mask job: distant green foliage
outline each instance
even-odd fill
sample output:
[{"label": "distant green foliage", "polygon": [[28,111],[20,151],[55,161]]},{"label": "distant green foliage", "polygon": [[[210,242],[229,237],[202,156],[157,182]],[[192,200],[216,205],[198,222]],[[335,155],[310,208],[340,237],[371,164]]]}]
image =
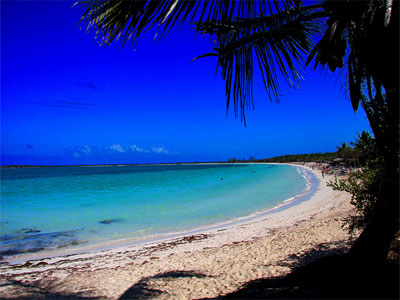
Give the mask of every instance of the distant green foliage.
[{"label": "distant green foliage", "polygon": [[346,179],[340,179],[339,181],[336,177],[334,182],[331,181],[327,184],[335,190],[341,191],[345,191],[351,194],[351,204],[355,206],[355,214],[344,219],[343,227],[347,229],[350,234],[354,234],[356,230],[364,228],[374,210],[376,202],[379,196],[379,192],[381,188],[381,180],[383,176],[383,158],[379,156],[376,148],[375,139],[368,133],[363,131],[362,135],[358,134],[355,143],[350,143],[355,147],[341,147],[337,149],[340,154],[340,152],[350,148],[359,158],[361,167],[360,171],[353,173]]},{"label": "distant green foliage", "polygon": [[351,174],[347,179],[340,179],[339,181],[336,177],[334,182],[331,181],[327,184],[335,190],[341,191],[345,191],[351,194],[351,203],[356,209],[354,214],[344,219],[343,228],[346,228],[350,234],[354,234],[356,230],[363,229],[365,226],[373,211],[379,194],[381,178],[382,178],[382,163],[377,160],[373,162],[376,167],[372,168],[368,166],[362,168],[361,170]]},{"label": "distant green foliage", "polygon": [[346,228],[350,234],[354,234],[356,230],[363,229],[374,210],[381,186],[381,179],[383,175],[383,158],[377,153],[375,140],[373,136],[364,130],[361,134],[357,133],[356,141],[349,144],[343,143],[338,147],[336,152],[290,155],[279,156],[255,161],[260,162],[277,162],[281,163],[300,162],[333,162],[336,158],[341,158],[342,162],[358,160],[359,162],[360,170],[351,174],[345,179],[330,181],[327,185],[336,190],[341,191],[345,191],[351,194],[351,203],[355,208],[355,214],[344,219],[343,228]]},{"label": "distant green foliage", "polygon": [[281,163],[298,162],[311,162],[322,161],[326,162],[327,161],[331,161],[339,156],[337,152],[328,152],[326,153],[320,153],[304,154],[290,155],[278,156],[270,158],[258,160],[255,161],[260,162],[277,162]]},{"label": "distant green foliage", "polygon": [[372,158],[377,158],[376,150],[375,139],[368,132],[364,131],[361,134],[357,133],[356,141],[350,143],[350,145],[344,142],[338,147],[336,152],[317,153],[307,154],[301,154],[278,156],[270,158],[264,159],[254,160],[257,162],[277,162],[281,163],[300,162],[330,162],[337,158],[341,158],[344,160],[352,160],[359,159],[361,165],[363,165]]},{"label": "distant green foliage", "polygon": [[364,166],[368,163],[371,164],[377,156],[376,145],[375,139],[372,135],[365,131],[364,130],[361,134],[357,133],[357,137],[355,138],[356,142],[352,142],[350,143],[358,152],[359,156],[360,164]]},{"label": "distant green foliage", "polygon": [[339,158],[346,159],[356,159],[360,157],[360,150],[354,147],[352,147],[345,145],[347,146],[343,148],[339,147],[338,150],[337,155]]}]

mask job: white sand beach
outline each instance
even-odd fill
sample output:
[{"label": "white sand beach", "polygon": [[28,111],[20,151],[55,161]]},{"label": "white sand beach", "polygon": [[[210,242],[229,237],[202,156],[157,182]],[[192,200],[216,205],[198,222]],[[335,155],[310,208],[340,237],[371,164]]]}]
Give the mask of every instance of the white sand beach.
[{"label": "white sand beach", "polygon": [[0,297],[11,299],[15,298],[30,299],[62,296],[74,299],[81,297],[97,297],[101,299],[135,299],[151,296],[156,299],[194,299],[221,295],[232,292],[250,280],[287,274],[293,267],[316,258],[326,251],[342,251],[348,248],[351,243],[349,235],[341,228],[342,220],[352,210],[349,194],[335,191],[325,185],[333,176],[322,178],[321,171],[314,171],[320,181],[318,189],[309,200],[282,210],[264,215],[229,227],[209,230],[182,237],[136,246],[126,246],[104,251],[42,259],[13,265],[6,263],[0,265],[1,278],[0,287]]}]

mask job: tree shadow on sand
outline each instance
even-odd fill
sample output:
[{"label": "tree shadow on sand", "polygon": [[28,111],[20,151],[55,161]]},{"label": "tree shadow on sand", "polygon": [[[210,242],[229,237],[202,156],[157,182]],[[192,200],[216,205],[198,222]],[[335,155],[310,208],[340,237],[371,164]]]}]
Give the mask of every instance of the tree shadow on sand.
[{"label": "tree shadow on sand", "polygon": [[160,279],[181,278],[192,277],[201,278],[206,277],[206,275],[192,271],[169,271],[171,272],[160,273],[150,277],[147,277],[141,280],[134,285],[129,288],[118,300],[137,299],[150,299],[157,296],[162,295],[163,291],[153,288],[151,288],[148,282],[153,279]]},{"label": "tree shadow on sand", "polygon": [[333,250],[324,250],[314,249],[300,256],[292,255],[283,261],[281,265],[287,264],[288,260],[295,259],[293,271],[285,276],[257,279],[246,283],[236,291],[223,296],[203,299],[399,299],[399,259],[392,260],[380,265],[372,265],[367,261],[357,263],[351,260],[350,256],[346,253],[344,248],[340,249],[336,248]]},{"label": "tree shadow on sand", "polygon": [[97,297],[92,297],[84,296],[83,293],[77,292],[78,293],[59,292],[55,292],[35,284],[28,284],[18,281],[10,281],[0,285],[1,287],[8,286],[13,286],[14,289],[17,289],[19,295],[14,295],[10,297],[2,297],[5,295],[0,295],[0,300],[10,299],[27,300],[56,300],[54,299],[61,300],[97,300],[101,298]]}]

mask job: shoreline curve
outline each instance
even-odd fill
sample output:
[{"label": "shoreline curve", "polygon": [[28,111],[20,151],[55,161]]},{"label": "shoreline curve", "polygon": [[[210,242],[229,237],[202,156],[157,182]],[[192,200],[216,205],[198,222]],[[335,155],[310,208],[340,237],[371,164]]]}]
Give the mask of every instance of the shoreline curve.
[{"label": "shoreline curve", "polygon": [[6,256],[0,262],[12,264],[19,264],[31,261],[39,261],[45,259],[55,259],[61,257],[70,257],[76,255],[89,255],[101,252],[123,249],[127,247],[145,247],[151,245],[168,242],[177,239],[183,239],[188,236],[192,236],[198,234],[208,233],[209,234],[215,231],[223,230],[248,223],[252,223],[260,221],[268,215],[283,211],[310,199],[314,195],[320,184],[320,181],[313,171],[308,168],[297,164],[283,163],[250,163],[253,164],[281,165],[288,165],[296,168],[299,173],[299,168],[308,175],[303,176],[306,181],[306,185],[304,189],[297,194],[287,199],[282,200],[274,206],[242,216],[229,219],[217,223],[213,223],[178,231],[161,234],[151,235],[139,238],[127,238],[94,245],[74,247],[60,250],[45,250],[34,253],[28,253]]},{"label": "shoreline curve", "polygon": [[18,298],[30,299],[38,296],[38,291],[71,297],[78,295],[82,297],[116,300],[128,295],[132,298],[139,298],[147,291],[157,291],[153,298],[162,299],[187,299],[214,298],[235,291],[245,283],[256,279],[287,275],[294,267],[327,254],[347,251],[352,242],[348,233],[342,229],[342,219],[352,211],[349,193],[334,191],[326,186],[326,182],[334,177],[329,175],[322,178],[321,173],[310,168],[309,164],[304,166],[312,172],[319,180],[318,189],[309,199],[287,208],[235,226],[212,230],[139,246],[129,246],[103,251],[50,258],[11,265],[7,263],[0,263],[1,280],[0,293],[5,298],[13,299]]}]

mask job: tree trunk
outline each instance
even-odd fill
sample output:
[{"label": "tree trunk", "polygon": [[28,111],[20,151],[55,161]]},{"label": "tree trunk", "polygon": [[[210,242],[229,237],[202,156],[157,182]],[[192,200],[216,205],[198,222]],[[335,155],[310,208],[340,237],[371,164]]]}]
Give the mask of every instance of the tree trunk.
[{"label": "tree trunk", "polygon": [[[399,114],[399,95],[398,80],[395,81],[391,80],[391,83],[385,86],[387,103],[390,108],[386,115],[385,126],[372,126],[376,128],[381,128],[380,134],[376,134],[376,140],[380,153],[383,153],[384,161],[383,178],[382,176],[381,188],[374,212],[360,236],[356,241],[350,252],[352,258],[361,262],[381,263],[386,260],[390,246],[396,235],[399,231],[399,193],[400,189],[399,180],[399,139],[400,135]],[[399,77],[392,73],[394,78]],[[396,64],[396,73],[398,71]]]},{"label": "tree trunk", "polygon": [[384,87],[386,94],[383,99],[371,99],[372,101],[377,101],[381,103],[381,107],[385,107],[381,112],[376,115],[380,117],[374,119],[371,114],[367,114],[376,139],[379,152],[383,154],[384,160],[384,167],[381,188],[374,212],[360,236],[351,249],[350,254],[353,259],[360,262],[379,263],[386,260],[390,246],[396,234],[399,230],[399,140],[400,133],[399,118],[399,31],[398,23],[399,17],[399,5],[398,1],[393,1],[391,17],[391,22],[387,28],[380,28],[380,34],[370,35],[378,40],[369,41],[370,46],[379,45],[377,53],[368,59],[371,64],[369,68],[372,72],[374,84]]},{"label": "tree trunk", "polygon": [[384,159],[383,175],[380,190],[374,211],[365,228],[351,249],[350,254],[353,259],[363,262],[379,263],[386,260],[390,246],[395,236],[399,231],[399,194],[400,188],[399,179],[399,138],[400,134],[399,117],[399,96],[398,86],[386,95],[391,103],[391,109],[386,116],[386,126],[376,126],[383,129],[380,133],[375,135],[378,148]]},{"label": "tree trunk", "polygon": [[386,260],[390,246],[395,236],[399,229],[399,184],[398,161],[397,157],[385,157],[384,168],[382,182],[382,188],[380,196],[377,200],[376,207],[374,213],[371,217],[365,228],[351,249],[350,254],[353,259],[360,262],[376,263],[380,263]]}]

